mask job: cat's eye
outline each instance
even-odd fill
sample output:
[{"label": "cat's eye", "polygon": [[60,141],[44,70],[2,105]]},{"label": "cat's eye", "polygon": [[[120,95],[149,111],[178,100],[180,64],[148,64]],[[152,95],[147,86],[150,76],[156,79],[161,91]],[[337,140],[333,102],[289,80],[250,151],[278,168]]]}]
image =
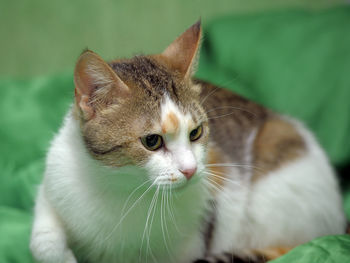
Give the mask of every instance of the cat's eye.
[{"label": "cat's eye", "polygon": [[163,146],[163,140],[161,136],[157,134],[152,134],[141,138],[141,141],[145,148],[149,150],[154,151],[158,149]]},{"label": "cat's eye", "polygon": [[194,141],[198,140],[201,136],[203,132],[203,128],[201,124],[200,126],[199,126],[195,129],[191,131],[189,137],[190,137],[190,141]]}]

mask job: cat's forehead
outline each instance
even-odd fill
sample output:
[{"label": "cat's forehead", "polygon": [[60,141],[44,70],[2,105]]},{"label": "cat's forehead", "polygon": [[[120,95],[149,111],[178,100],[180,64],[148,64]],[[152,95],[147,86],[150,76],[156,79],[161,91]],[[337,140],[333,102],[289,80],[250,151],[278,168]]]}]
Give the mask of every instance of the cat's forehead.
[{"label": "cat's forehead", "polygon": [[127,83],[137,87],[141,89],[146,94],[154,98],[162,99],[166,93],[171,97],[177,96],[176,91],[178,84],[178,79],[168,70],[154,59],[150,57],[146,56],[137,56],[131,59],[129,59],[116,61],[110,64],[113,69],[121,79]]},{"label": "cat's forehead", "polygon": [[120,78],[130,87],[133,94],[131,99],[133,106],[133,111],[138,108],[135,112],[139,117],[143,119],[147,118],[151,122],[157,126],[153,129],[163,133],[175,133],[180,128],[180,124],[189,126],[193,129],[203,117],[203,111],[197,101],[195,92],[191,89],[190,84],[184,82],[183,76],[177,74],[175,71],[168,68],[154,57],[146,56],[137,56],[133,58],[115,61],[109,64]]},{"label": "cat's forehead", "polygon": [[184,112],[183,109],[168,97],[166,96],[162,103],[160,108],[161,110],[161,116],[160,120],[161,130],[163,134],[178,135],[182,129],[188,130],[194,129],[196,125],[190,112]]}]

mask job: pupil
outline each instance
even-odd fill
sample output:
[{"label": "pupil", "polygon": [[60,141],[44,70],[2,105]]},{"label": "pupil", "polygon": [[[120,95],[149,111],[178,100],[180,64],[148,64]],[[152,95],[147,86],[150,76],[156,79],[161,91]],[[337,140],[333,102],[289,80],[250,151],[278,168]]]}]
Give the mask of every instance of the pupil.
[{"label": "pupil", "polygon": [[158,136],[156,135],[148,135],[150,136],[146,136],[148,137],[146,138],[148,146],[152,146],[156,145],[156,144],[158,140]]},{"label": "pupil", "polygon": [[191,137],[195,137],[197,133],[198,129],[194,129],[196,130],[193,130],[190,134]]}]

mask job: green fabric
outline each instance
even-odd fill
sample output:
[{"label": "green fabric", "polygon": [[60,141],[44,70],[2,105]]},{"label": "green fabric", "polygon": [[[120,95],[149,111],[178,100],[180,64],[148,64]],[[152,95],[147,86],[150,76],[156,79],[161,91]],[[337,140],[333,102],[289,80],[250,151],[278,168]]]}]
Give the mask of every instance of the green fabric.
[{"label": "green fabric", "polygon": [[287,263],[291,262],[300,263],[341,263],[350,262],[350,235],[339,235],[337,236],[332,236],[322,237],[314,240],[306,244],[297,247],[284,256],[271,262],[276,263]]},{"label": "green fabric", "polygon": [[29,244],[29,239],[31,223],[31,216],[28,212],[18,209],[7,207],[0,206],[0,262],[5,263],[20,263],[33,262],[32,257],[28,248]]},{"label": "green fabric", "polygon": [[337,165],[344,165],[350,162],[350,120],[349,116],[350,110],[349,96],[350,86],[350,36],[349,32],[350,20],[350,7],[344,7],[321,12],[299,11],[284,11],[258,15],[226,17],[213,22],[206,27],[199,69],[197,76],[234,90],[277,111],[294,116],[304,121],[314,132],[327,151],[333,163]]},{"label": "green fabric", "polygon": [[47,75],[74,67],[75,61],[84,48],[88,47],[107,59],[112,59],[116,57],[127,57],[141,51],[147,54],[152,54],[161,50],[178,34],[201,17],[206,21],[224,14],[271,9],[299,6],[316,9],[338,5],[349,0],[207,0],[147,0],[143,1],[117,0],[62,0],[58,1],[36,0],[17,1],[9,0],[0,0],[0,75],[13,76],[26,76]]},{"label": "green fabric", "polygon": [[[347,71],[350,67],[350,8],[346,7],[315,13],[295,10],[253,15],[228,17],[217,20],[205,26],[205,34],[199,69],[197,76],[229,88],[247,96],[272,108],[302,119],[314,131],[336,165],[348,166],[350,157],[349,122],[350,75]],[[42,178],[45,154],[50,141],[59,128],[63,117],[73,99],[73,87],[72,72],[55,76],[42,77],[26,80],[0,79],[0,115],[0,166],[1,172],[0,195],[0,262],[9,263],[25,263],[33,262],[28,249],[32,212],[36,187]],[[338,263],[350,262],[350,238],[346,235],[323,237],[296,248],[285,256],[275,261],[277,263],[333,262]],[[346,201],[346,209],[350,215],[350,202]],[[348,190],[345,195],[349,201],[350,195]]]},{"label": "green fabric", "polygon": [[59,128],[62,119],[72,100],[74,87],[71,73],[56,76],[37,78],[30,80],[20,80],[0,79],[0,111],[1,115],[0,128],[0,167],[1,171],[0,192],[0,263],[28,263],[33,262],[28,246],[32,219],[32,213],[37,186],[41,180],[44,169],[45,155],[50,141]]}]

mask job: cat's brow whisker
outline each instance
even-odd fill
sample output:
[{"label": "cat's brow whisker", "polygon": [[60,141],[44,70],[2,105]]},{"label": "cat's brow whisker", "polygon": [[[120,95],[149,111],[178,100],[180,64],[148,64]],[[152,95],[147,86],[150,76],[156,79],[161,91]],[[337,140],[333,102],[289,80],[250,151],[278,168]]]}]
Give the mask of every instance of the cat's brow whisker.
[{"label": "cat's brow whisker", "polygon": [[203,104],[209,96],[210,96],[218,90],[221,88],[217,87],[214,89],[204,97],[200,103],[200,105],[204,105]]},{"label": "cat's brow whisker", "polygon": [[216,86],[221,87],[225,87],[229,86],[234,83],[238,83],[238,77],[239,75],[236,71],[235,77],[231,77],[230,79],[225,80],[221,80],[217,82],[216,81]]},{"label": "cat's brow whisker", "polygon": [[[222,107],[217,107],[209,110],[205,113],[207,114],[216,110],[223,109],[231,109],[243,111],[250,114],[255,117],[256,117],[258,116],[254,113],[246,109],[238,107],[232,106],[220,106]],[[235,112],[232,112],[222,115],[209,118],[210,119],[218,118],[221,117],[233,114]]]},{"label": "cat's brow whisker", "polygon": [[234,114],[234,112],[229,112],[231,113],[228,113],[220,115],[209,117],[207,118],[208,120],[220,118],[228,116]]}]

